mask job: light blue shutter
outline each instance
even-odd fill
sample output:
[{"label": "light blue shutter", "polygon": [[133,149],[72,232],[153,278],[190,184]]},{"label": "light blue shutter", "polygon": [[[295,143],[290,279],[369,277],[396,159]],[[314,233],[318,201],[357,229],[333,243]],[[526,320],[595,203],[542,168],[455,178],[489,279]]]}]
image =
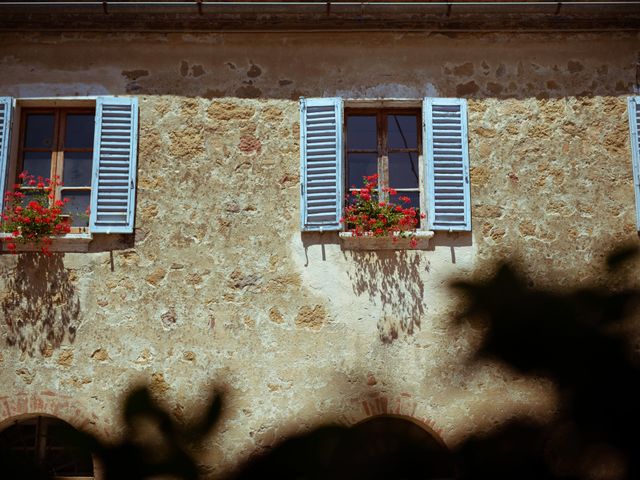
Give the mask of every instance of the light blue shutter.
[{"label": "light blue shutter", "polygon": [[300,127],[301,135],[301,225],[303,231],[336,231],[341,229],[340,219],[342,215],[343,196],[342,173],[342,98],[308,99],[302,98],[300,103],[301,113]]},{"label": "light blue shutter", "polygon": [[98,97],[96,104],[96,117],[94,143],[90,229],[91,233],[133,233],[135,204],[138,116],[138,103],[136,98]]},{"label": "light blue shutter", "polygon": [[5,187],[8,183],[8,168],[9,162],[8,160],[10,141],[11,120],[13,107],[13,99],[10,97],[0,97],[0,211],[3,210]]},{"label": "light blue shutter", "polygon": [[629,97],[628,102],[628,108],[630,128],[630,134],[632,157],[633,179],[635,194],[637,231],[640,231],[640,138],[639,134],[640,126],[640,97]]},{"label": "light blue shutter", "polygon": [[471,231],[468,143],[467,122],[467,108],[465,99],[425,98],[423,107],[424,123],[424,137],[426,168],[427,211],[428,228],[432,230],[459,231]]}]

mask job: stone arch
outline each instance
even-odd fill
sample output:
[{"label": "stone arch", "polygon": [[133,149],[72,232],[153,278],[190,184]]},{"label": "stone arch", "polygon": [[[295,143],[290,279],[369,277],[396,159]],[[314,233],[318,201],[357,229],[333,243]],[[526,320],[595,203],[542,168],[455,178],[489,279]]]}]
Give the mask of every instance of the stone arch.
[{"label": "stone arch", "polygon": [[365,398],[357,398],[350,401],[345,413],[341,416],[340,420],[344,425],[351,426],[358,424],[369,418],[379,416],[396,416],[414,422],[422,428],[428,431],[434,436],[439,439],[443,446],[449,448],[443,429],[432,419],[420,416],[418,413],[418,403],[412,395],[408,393],[403,393],[394,396],[376,395],[372,395]]},{"label": "stone arch", "polygon": [[93,434],[100,434],[104,435],[105,431],[99,431],[99,418],[94,414],[89,414],[79,405],[77,400],[69,396],[59,395],[53,392],[47,391],[38,394],[18,394],[10,397],[6,396],[0,397],[0,431],[14,421],[31,416],[44,415],[58,418],[68,423],[74,428],[87,431]]}]

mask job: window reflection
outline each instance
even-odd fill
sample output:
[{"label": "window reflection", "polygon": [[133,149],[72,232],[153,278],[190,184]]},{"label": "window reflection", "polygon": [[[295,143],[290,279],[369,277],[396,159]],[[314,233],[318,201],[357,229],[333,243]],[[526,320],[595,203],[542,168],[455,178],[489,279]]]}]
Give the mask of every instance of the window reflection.
[{"label": "window reflection", "polygon": [[419,184],[418,154],[413,152],[389,153],[389,183],[392,188],[417,188]]},{"label": "window reflection", "polygon": [[416,115],[387,115],[388,141],[388,149],[403,148],[410,148],[415,149],[418,145],[418,124]]},{"label": "window reflection", "polygon": [[377,148],[376,116],[349,116],[347,119],[347,148],[351,150],[365,150],[376,150]]},{"label": "window reflection", "polygon": [[[390,198],[391,203],[405,207],[413,207],[419,210],[420,206],[420,191],[397,191],[396,195],[391,195]],[[400,199],[406,196],[411,201],[407,202]]]},{"label": "window reflection", "polygon": [[63,184],[67,186],[91,186],[92,164],[92,152],[66,152],[64,158]]},{"label": "window reflection", "polygon": [[81,191],[75,191],[63,191],[62,196],[62,201],[69,200],[65,204],[65,212],[72,216],[72,226],[77,227],[84,227],[88,226],[89,218],[87,211],[90,204],[90,191],[83,190]]},{"label": "window reflection", "polygon": [[24,147],[28,148],[51,149],[53,145],[54,131],[54,114],[28,114],[26,120],[26,132],[24,142]]},{"label": "window reflection", "polygon": [[95,115],[91,114],[68,114],[66,117],[66,128],[64,146],[66,148],[93,148],[94,131],[95,119],[94,121]]},{"label": "window reflection", "polygon": [[348,164],[348,187],[356,186],[354,188],[361,188],[363,185],[363,177],[372,175],[377,173],[378,170],[377,165],[377,153],[350,153],[347,158]]},{"label": "window reflection", "polygon": [[35,177],[50,178],[51,170],[51,152],[40,152],[28,151],[24,152],[23,161],[23,170],[25,170]]}]

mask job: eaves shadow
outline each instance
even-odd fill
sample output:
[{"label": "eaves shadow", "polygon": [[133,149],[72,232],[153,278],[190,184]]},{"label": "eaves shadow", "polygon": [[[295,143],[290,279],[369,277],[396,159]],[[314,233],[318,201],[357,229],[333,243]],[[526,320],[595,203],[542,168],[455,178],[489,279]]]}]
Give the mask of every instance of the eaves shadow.
[{"label": "eaves shadow", "polygon": [[80,302],[75,288],[70,270],[66,269],[63,262],[64,254],[55,253],[48,257],[38,253],[20,253],[18,258],[14,274],[6,283],[6,295],[2,298],[1,306],[5,322],[8,328],[7,343],[11,346],[17,345],[21,351],[33,356],[37,349],[42,353],[49,348],[58,348],[66,336],[73,343],[80,319]]}]

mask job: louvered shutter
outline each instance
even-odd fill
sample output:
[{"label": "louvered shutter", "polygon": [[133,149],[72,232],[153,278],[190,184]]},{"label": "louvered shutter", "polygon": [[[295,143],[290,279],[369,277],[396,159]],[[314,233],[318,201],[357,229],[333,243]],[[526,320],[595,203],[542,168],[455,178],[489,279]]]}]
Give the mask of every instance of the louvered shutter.
[{"label": "louvered shutter", "polygon": [[461,99],[425,98],[423,107],[425,157],[426,161],[426,181],[428,212],[428,228],[432,230],[471,231],[467,116],[466,100]]},{"label": "louvered shutter", "polygon": [[11,97],[0,97],[0,211],[2,211],[5,191],[5,188],[8,182],[8,167],[9,163],[8,159],[10,138],[11,120],[13,105],[13,101]]},{"label": "louvered shutter", "polygon": [[340,219],[342,214],[343,197],[342,174],[342,98],[327,98],[325,99],[301,99],[301,223],[303,231],[336,231],[341,229]]},{"label": "louvered shutter", "polygon": [[640,127],[640,97],[629,97],[628,102],[628,106],[630,129],[630,134],[632,157],[633,179],[635,194],[636,217],[637,229],[640,232],[640,137],[639,133]]},{"label": "louvered shutter", "polygon": [[137,158],[138,104],[136,98],[98,97],[96,104],[96,119],[94,143],[90,232],[95,233],[133,233],[135,203],[136,166]]}]

